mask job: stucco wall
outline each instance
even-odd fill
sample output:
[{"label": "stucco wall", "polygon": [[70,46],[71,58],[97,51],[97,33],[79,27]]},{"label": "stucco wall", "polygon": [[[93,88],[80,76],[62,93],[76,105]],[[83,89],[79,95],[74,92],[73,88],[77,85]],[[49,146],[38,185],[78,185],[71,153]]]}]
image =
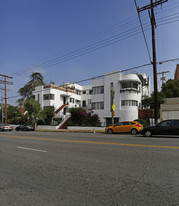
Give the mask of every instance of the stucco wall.
[{"label": "stucco wall", "polygon": [[165,102],[165,103],[160,105],[160,120],[163,121],[161,120],[172,119],[179,119],[179,98],[167,98]]}]

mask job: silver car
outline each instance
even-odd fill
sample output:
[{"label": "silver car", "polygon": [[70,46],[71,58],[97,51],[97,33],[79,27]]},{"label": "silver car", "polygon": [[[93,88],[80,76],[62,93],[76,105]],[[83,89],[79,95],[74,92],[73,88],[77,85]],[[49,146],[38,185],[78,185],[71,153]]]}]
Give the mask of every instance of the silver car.
[{"label": "silver car", "polygon": [[0,131],[12,131],[13,129],[13,127],[11,125],[7,124],[2,124],[1,122],[0,127]]}]

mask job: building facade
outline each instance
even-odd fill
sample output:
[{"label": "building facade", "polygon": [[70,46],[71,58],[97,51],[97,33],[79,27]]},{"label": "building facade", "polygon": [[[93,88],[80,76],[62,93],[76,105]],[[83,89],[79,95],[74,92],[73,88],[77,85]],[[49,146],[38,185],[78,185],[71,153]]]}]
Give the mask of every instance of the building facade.
[{"label": "building facade", "polygon": [[176,98],[167,98],[165,99],[165,103],[160,105],[160,121],[166,120],[169,119],[178,119],[179,117],[179,97],[174,97]]},{"label": "building facade", "polygon": [[[95,113],[100,117],[101,125],[106,126],[112,123],[112,119],[113,117],[114,122],[123,121],[130,121],[138,119],[138,109],[141,108],[141,99],[150,96],[150,87],[149,78],[144,74],[122,74],[118,71],[105,74],[104,77],[97,79],[93,79],[91,85],[82,86],[75,84],[67,84],[62,87],[53,85],[37,86],[33,92],[36,100],[38,100],[42,107],[50,106],[54,106],[56,111],[55,112],[56,116],[65,117],[70,115],[68,112],[68,108],[77,107],[82,107],[87,110],[91,110]],[[114,110],[115,114],[113,113],[114,116],[112,117],[112,112]]]}]

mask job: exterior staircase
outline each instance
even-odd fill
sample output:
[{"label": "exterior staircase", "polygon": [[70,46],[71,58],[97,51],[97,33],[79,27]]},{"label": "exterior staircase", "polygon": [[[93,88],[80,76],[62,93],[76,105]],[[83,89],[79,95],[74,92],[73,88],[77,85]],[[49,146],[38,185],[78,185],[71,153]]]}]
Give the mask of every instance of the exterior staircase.
[{"label": "exterior staircase", "polygon": [[58,108],[55,112],[55,116],[61,116],[62,117],[62,121],[60,123],[57,127],[59,129],[67,129],[68,122],[69,122],[71,118],[71,114],[70,113],[66,113],[66,111],[62,112],[64,114],[59,114],[60,112],[61,111],[70,105],[67,104],[64,104]]},{"label": "exterior staircase", "polygon": [[58,126],[58,129],[67,129],[68,122],[69,122],[71,118],[71,114],[69,113],[68,113],[61,122]]}]

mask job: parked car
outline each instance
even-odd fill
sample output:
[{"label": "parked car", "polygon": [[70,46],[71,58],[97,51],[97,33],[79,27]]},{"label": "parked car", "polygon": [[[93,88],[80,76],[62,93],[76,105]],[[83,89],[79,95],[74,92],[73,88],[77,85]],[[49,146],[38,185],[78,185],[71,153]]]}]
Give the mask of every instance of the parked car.
[{"label": "parked car", "polygon": [[2,124],[1,122],[0,127],[0,131],[12,131],[13,129],[13,127],[11,125],[7,124]]},{"label": "parked car", "polygon": [[20,125],[15,128],[16,131],[21,131],[19,130],[24,131],[33,131],[36,129],[32,126],[28,125]]},{"label": "parked car", "polygon": [[149,137],[153,135],[179,135],[179,119],[173,119],[175,120],[170,119],[172,120],[166,120],[161,122],[154,126],[150,127],[142,128],[144,129],[140,130],[139,134],[146,135],[144,136]]},{"label": "parked car", "polygon": [[130,133],[134,135],[138,133],[143,127],[143,125],[136,121],[124,121],[122,122],[118,122],[118,123],[111,126],[108,126],[105,130],[105,132],[109,134],[116,133]]}]

